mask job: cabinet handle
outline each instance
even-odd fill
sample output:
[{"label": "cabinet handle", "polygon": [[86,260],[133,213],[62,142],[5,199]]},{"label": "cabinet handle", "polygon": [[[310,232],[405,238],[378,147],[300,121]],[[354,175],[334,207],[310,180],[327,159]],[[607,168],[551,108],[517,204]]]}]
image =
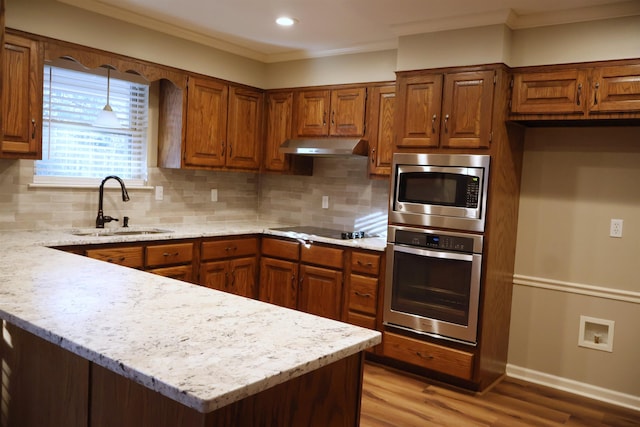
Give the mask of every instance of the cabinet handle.
[{"label": "cabinet handle", "polygon": [[581,105],[581,101],[582,83],[578,84],[577,97],[577,105],[579,106]]},{"label": "cabinet handle", "polygon": [[435,128],[435,124],[437,117],[437,116],[435,113],[432,117],[432,133],[435,133],[436,132]]},{"label": "cabinet handle", "polygon": [[448,126],[449,114],[446,114],[445,117],[444,123],[444,127],[445,133],[448,133]]},{"label": "cabinet handle", "polygon": [[370,262],[365,263],[361,262],[363,261],[357,260],[357,264],[360,266],[368,268],[372,268],[373,266],[374,265]]},{"label": "cabinet handle", "polygon": [[332,111],[331,124],[332,126],[335,125],[335,110]]},{"label": "cabinet handle", "polygon": [[421,358],[428,360],[430,360],[434,359],[434,356],[429,354],[425,355],[420,352],[416,352],[416,355]]},{"label": "cabinet handle", "polygon": [[326,126],[327,122],[326,124],[326,111],[324,111],[323,114],[323,126]]},{"label": "cabinet handle", "polygon": [[369,293],[363,293],[356,291],[354,291],[355,295],[366,298],[370,298],[373,296]]},{"label": "cabinet handle", "polygon": [[223,140],[221,143],[221,157],[224,157],[225,155],[225,143]]},{"label": "cabinet handle", "polygon": [[594,105],[597,105],[598,103],[598,95],[599,85],[600,87],[599,82],[595,84],[594,101]]},{"label": "cabinet handle", "polygon": [[123,256],[121,257],[116,259],[112,258],[108,258],[107,261],[108,262],[112,263],[117,262],[121,262],[125,261],[125,257]]},{"label": "cabinet handle", "polygon": [[178,256],[179,254],[179,252],[176,252],[172,254],[170,253],[165,252],[164,254],[163,252],[163,256],[165,257],[174,256]]},{"label": "cabinet handle", "polygon": [[376,151],[374,147],[371,151],[371,163],[374,164],[375,164],[375,153]]},{"label": "cabinet handle", "polygon": [[228,246],[230,247],[226,247],[225,250],[226,251],[228,252],[237,250],[237,246]]},{"label": "cabinet handle", "polygon": [[235,275],[232,271],[231,276],[230,287],[234,287],[235,283]]},{"label": "cabinet handle", "polygon": [[33,118],[31,122],[32,124],[32,132],[31,139],[35,139],[36,135],[36,128],[37,130],[36,124],[36,120],[34,119]]},{"label": "cabinet handle", "polygon": [[229,147],[229,156],[231,159],[232,155],[232,150],[233,146],[232,143]]}]

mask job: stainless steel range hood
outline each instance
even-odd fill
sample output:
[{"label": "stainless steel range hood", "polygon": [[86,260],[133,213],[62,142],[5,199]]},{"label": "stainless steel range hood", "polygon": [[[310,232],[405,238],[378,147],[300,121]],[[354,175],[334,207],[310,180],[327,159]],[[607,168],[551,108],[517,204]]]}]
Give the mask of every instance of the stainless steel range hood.
[{"label": "stainless steel range hood", "polygon": [[281,153],[309,156],[324,157],[353,156],[368,156],[368,145],[367,141],[361,138],[301,138],[287,140],[278,148]]}]

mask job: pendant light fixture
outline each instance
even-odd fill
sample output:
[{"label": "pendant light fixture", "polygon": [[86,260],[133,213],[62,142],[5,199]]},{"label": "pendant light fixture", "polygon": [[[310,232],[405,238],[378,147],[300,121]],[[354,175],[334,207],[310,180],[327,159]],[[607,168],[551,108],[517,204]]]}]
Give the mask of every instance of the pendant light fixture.
[{"label": "pendant light fixture", "polygon": [[112,109],[109,103],[110,89],[110,72],[111,68],[107,67],[107,102],[103,109],[99,113],[97,118],[93,125],[97,127],[114,128],[120,128],[122,127],[118,119],[116,113]]}]

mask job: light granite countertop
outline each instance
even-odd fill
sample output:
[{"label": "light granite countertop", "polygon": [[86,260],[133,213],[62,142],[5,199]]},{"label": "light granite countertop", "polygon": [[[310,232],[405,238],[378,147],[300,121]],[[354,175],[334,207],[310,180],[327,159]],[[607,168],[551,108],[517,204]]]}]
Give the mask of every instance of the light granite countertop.
[{"label": "light granite countertop", "polygon": [[[361,351],[380,342],[381,338],[378,332],[167,278],[48,248],[54,246],[263,233],[287,236],[281,232],[272,232],[263,224],[238,223],[202,226],[166,226],[173,232],[140,236],[75,236],[66,231],[18,231],[0,232],[4,253],[0,261],[0,318],[198,411],[206,413]],[[375,250],[383,248],[383,239],[361,239],[366,241],[342,241],[343,245]]]}]

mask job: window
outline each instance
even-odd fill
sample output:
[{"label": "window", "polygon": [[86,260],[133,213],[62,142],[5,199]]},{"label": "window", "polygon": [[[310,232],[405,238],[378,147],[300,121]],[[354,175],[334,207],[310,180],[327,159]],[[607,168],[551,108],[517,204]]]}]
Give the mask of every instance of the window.
[{"label": "window", "polygon": [[78,185],[99,183],[107,175],[116,175],[126,180],[128,185],[144,185],[147,178],[147,153],[148,99],[149,85],[137,76],[111,72],[109,96],[109,103],[120,121],[122,128],[103,128],[92,126],[98,115],[107,102],[107,69],[84,70],[69,61],[62,61],[71,63],[63,67],[46,64],[44,71],[43,104],[43,159],[35,162],[34,184],[61,184]]}]

